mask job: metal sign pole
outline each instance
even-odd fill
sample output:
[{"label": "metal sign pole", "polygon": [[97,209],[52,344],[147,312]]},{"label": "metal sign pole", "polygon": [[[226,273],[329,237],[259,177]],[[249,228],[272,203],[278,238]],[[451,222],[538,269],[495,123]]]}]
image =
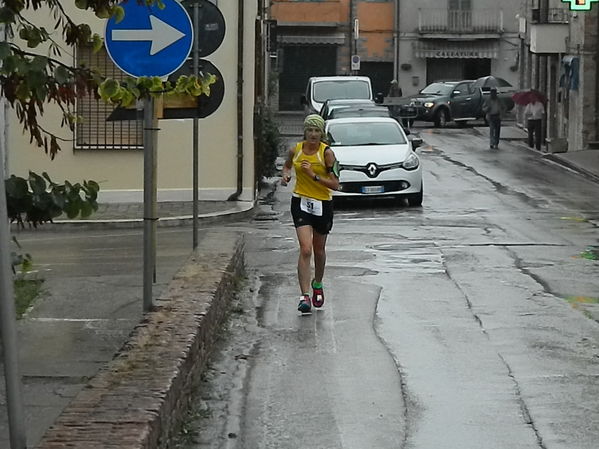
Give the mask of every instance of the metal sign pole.
[{"label": "metal sign pole", "polygon": [[[199,203],[199,122],[198,117],[193,117],[193,155],[192,159],[193,181],[193,250],[198,247]],[[193,27],[194,31],[193,48],[193,74],[198,77],[199,71],[199,33],[196,31],[199,24],[199,5],[197,1],[193,5]]]},{"label": "metal sign pole", "polygon": [[7,206],[6,202],[4,157],[0,154],[0,321],[3,349],[7,404],[11,449],[26,449],[25,419],[21,386],[21,378],[18,367],[17,333],[15,321],[16,317],[13,282],[9,247],[10,235]]},{"label": "metal sign pole", "polygon": [[144,312],[150,311],[153,305],[152,285],[155,278],[156,254],[156,224],[157,220],[156,207],[156,180],[157,164],[156,157],[157,120],[154,107],[154,100],[151,96],[144,100],[144,213],[143,274],[143,308]]}]

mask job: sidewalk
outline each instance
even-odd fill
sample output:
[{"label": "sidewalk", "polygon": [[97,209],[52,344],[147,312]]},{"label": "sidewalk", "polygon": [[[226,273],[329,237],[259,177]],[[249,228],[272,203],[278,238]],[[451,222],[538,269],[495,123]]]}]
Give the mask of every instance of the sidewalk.
[{"label": "sidewalk", "polygon": [[[501,140],[517,143],[520,142],[523,147],[540,155],[541,157],[552,161],[579,173],[591,180],[599,183],[599,150],[588,150],[570,151],[563,153],[548,153],[544,151],[540,152],[533,148],[528,147],[527,142],[527,131],[514,124],[510,123],[501,127]],[[477,129],[488,136],[489,130],[488,126]]]},{"label": "sidewalk", "polygon": [[[152,448],[177,425],[191,387],[189,383],[204,367],[223,318],[234,297],[236,281],[243,272],[243,235],[239,232],[205,224],[246,219],[254,215],[254,202],[200,201],[199,220],[203,232],[197,250],[170,250],[163,258],[159,275],[154,288],[155,310],[141,314],[141,273],[107,269],[107,273],[89,272],[89,267],[80,273],[55,274],[46,280],[44,297],[25,317],[17,322],[19,351],[28,448],[46,449],[64,447],[85,449],[98,448]],[[127,203],[100,204],[98,211],[86,220],[58,219],[39,228],[40,233],[60,228],[94,229],[143,228],[143,204]],[[193,202],[158,203],[159,226],[192,225]],[[0,449],[10,449],[3,358],[0,350]],[[90,261],[106,265],[101,255],[89,254]]]}]

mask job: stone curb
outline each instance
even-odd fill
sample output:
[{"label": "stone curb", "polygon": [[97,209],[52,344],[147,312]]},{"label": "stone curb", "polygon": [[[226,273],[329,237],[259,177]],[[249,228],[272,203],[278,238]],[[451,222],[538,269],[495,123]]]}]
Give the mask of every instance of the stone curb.
[{"label": "stone curb", "polygon": [[[37,228],[35,232],[44,231],[50,231],[58,229],[67,229],[82,230],[97,229],[101,230],[106,229],[136,229],[143,228],[144,224],[144,220],[139,218],[132,219],[122,218],[120,219],[61,220],[55,220],[50,223],[45,223]],[[248,207],[241,209],[235,208],[224,211],[209,213],[198,217],[198,222],[202,225],[232,221],[253,216],[255,204],[251,203]],[[157,220],[157,225],[159,228],[192,225],[193,221],[193,216],[189,215],[184,216],[166,217],[162,217]],[[13,223],[11,226],[11,232],[18,232],[20,229]]]},{"label": "stone curb", "polygon": [[236,232],[233,239],[222,239],[222,233],[213,230],[202,241],[200,245],[174,277],[153,311],[146,314],[143,320],[133,331],[129,339],[111,362],[101,369],[70,403],[43,437],[37,449],[71,448],[76,449],[161,449],[167,447],[170,437],[176,433],[188,408],[192,390],[206,364],[219,329],[226,315],[231,296],[244,269],[244,237]]}]

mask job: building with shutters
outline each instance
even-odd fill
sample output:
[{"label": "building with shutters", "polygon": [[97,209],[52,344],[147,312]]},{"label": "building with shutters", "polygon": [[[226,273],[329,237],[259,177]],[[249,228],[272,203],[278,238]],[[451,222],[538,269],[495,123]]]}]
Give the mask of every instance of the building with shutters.
[{"label": "building with shutters", "polygon": [[[301,110],[300,97],[305,91],[307,81],[310,76],[321,76],[351,74],[369,75],[375,92],[387,91],[390,82],[394,75],[394,23],[396,2],[392,0],[380,1],[331,0],[315,1],[303,1],[273,0],[271,4],[270,15],[277,23],[277,50],[272,59],[272,70],[277,73],[278,85],[278,95],[274,96],[275,107],[281,110]],[[359,70],[352,70],[352,56],[359,56]]]},{"label": "building with shutters", "polygon": [[414,93],[434,81],[442,79],[447,80],[476,79],[482,76],[491,75],[503,78],[517,87],[519,47],[517,14],[521,0],[504,0],[500,2],[489,0],[447,0],[441,1],[427,0],[419,1],[416,9],[411,2],[401,1],[399,11],[399,80],[405,93]]},{"label": "building with shutters", "polygon": [[[519,33],[521,41],[521,49],[520,82],[523,89],[535,89],[544,93],[547,98],[544,131],[546,138],[544,149],[549,152],[574,151],[599,148],[599,79],[597,72],[599,61],[599,4],[595,3],[590,9],[571,10],[568,3],[560,0],[536,0],[532,1],[522,1],[519,16]],[[522,126],[526,126],[526,122],[521,112],[518,117]],[[588,0],[580,2],[589,4]]]},{"label": "building with shutters", "polygon": [[[223,2],[212,1],[220,10],[225,20],[226,33],[223,41],[214,52],[206,57],[221,73],[225,85],[223,101],[215,112],[199,121],[199,199],[204,200],[233,200],[254,201],[256,188],[254,160],[254,115],[260,96],[263,67],[255,62],[262,60],[261,41],[256,19],[265,0],[240,0]],[[100,202],[141,202],[143,198],[144,163],[143,140],[143,125],[141,120],[106,121],[115,108],[92,97],[78,99],[76,111],[83,119],[72,132],[66,127],[60,127],[62,112],[52,104],[47,105],[41,122],[45,128],[65,139],[61,144],[62,149],[53,161],[40,149],[31,144],[12,110],[8,110],[6,140],[8,173],[26,177],[29,170],[39,173],[46,172],[57,182],[91,179],[100,182]],[[193,180],[193,127],[191,119],[159,120],[157,159],[158,201],[191,201]],[[111,61],[105,50],[95,53],[91,51],[91,45],[75,49],[74,54],[65,50],[62,57],[67,64],[82,63],[98,69],[106,75],[118,78],[124,76]],[[103,35],[105,23],[90,12],[77,9],[72,2],[63,6],[75,22],[89,24],[93,32]],[[42,9],[31,16],[35,23],[49,30],[54,29],[54,22],[47,12]]]},{"label": "building with shutters", "polygon": [[[274,55],[272,69],[278,74],[278,95],[273,103],[281,110],[301,109],[299,99],[310,76],[349,74],[367,75],[371,78],[375,92],[387,92],[391,79],[398,79],[404,95],[415,93],[431,82],[440,79],[472,79],[487,75],[500,76],[516,86],[518,81],[519,55],[518,21],[516,17],[520,6],[520,0],[506,0],[499,2],[492,0],[422,0],[417,2],[406,0],[324,0],[318,1],[272,0],[270,14],[277,22],[277,35],[278,49]],[[352,69],[352,57],[359,58],[359,68]]]}]

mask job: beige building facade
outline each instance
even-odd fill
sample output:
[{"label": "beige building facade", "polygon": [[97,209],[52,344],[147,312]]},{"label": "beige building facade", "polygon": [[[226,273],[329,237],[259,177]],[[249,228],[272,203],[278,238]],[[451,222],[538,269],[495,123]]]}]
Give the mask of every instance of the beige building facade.
[{"label": "beige building facade", "polygon": [[[221,200],[234,199],[253,202],[255,195],[254,154],[254,124],[256,65],[256,21],[260,1],[235,1],[212,1],[220,10],[225,20],[226,30],[224,40],[215,52],[206,57],[221,72],[225,87],[223,101],[215,112],[199,121],[199,200]],[[42,122],[44,127],[66,140],[60,143],[62,149],[53,161],[40,149],[29,143],[29,136],[24,133],[13,111],[9,110],[7,121],[7,172],[19,176],[26,176],[29,170],[40,173],[45,171],[57,182],[68,181],[94,180],[100,183],[100,202],[141,202],[143,198],[144,159],[141,121],[114,122],[108,123],[104,120],[110,109],[100,102],[83,98],[77,108],[86,121],[74,132],[60,126],[62,115],[56,107],[47,104]],[[193,172],[192,168],[193,144],[192,119],[159,120],[157,159],[158,201],[179,201],[192,199]],[[108,73],[118,73],[104,52],[93,56],[85,49],[77,49],[74,55],[65,50],[62,57],[66,63],[76,63],[85,58],[92,58]],[[102,35],[105,22],[87,12],[71,7],[68,11],[75,21],[89,24],[93,31]],[[35,23],[53,30],[53,24],[46,11],[37,11]],[[243,167],[240,174],[237,166]]]}]

